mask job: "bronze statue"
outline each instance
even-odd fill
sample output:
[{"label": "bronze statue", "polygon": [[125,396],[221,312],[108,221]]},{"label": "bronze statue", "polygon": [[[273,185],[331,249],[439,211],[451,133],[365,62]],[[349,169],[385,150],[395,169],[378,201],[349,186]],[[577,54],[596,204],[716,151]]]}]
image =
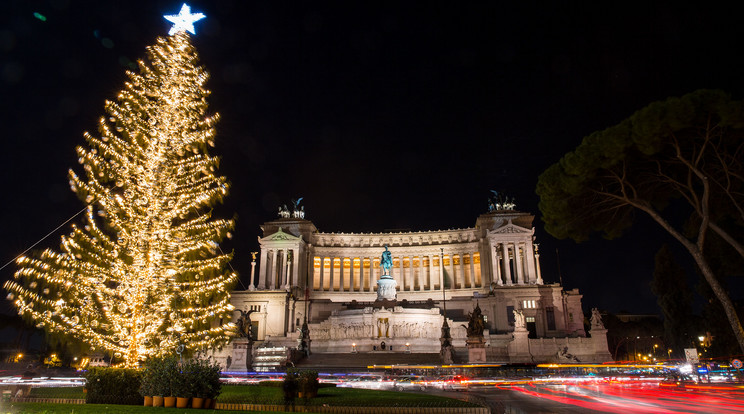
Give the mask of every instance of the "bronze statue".
[{"label": "bronze statue", "polygon": [[474,311],[468,314],[469,318],[467,329],[467,337],[482,337],[485,326],[485,320],[481,310],[477,303]]}]

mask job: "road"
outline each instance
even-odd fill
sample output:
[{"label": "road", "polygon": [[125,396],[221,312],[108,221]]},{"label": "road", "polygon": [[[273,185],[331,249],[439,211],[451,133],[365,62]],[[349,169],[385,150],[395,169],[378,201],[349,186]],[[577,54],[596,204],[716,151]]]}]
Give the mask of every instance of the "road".
[{"label": "road", "polygon": [[658,383],[622,383],[600,382],[595,383],[579,382],[565,382],[561,383],[531,383],[484,387],[473,387],[460,397],[484,403],[491,407],[493,413],[523,414],[534,413],[645,413],[650,414],[679,413],[744,413],[744,386],[718,385],[711,386],[705,385],[682,388],[660,387]]}]

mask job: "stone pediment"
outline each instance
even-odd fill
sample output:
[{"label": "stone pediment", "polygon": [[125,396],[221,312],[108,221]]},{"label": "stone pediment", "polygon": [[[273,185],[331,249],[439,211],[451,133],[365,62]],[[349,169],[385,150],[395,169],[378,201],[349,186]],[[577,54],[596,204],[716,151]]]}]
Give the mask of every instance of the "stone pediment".
[{"label": "stone pediment", "polygon": [[532,232],[531,230],[515,225],[510,222],[507,224],[494,230],[489,231],[492,234],[531,234]]},{"label": "stone pediment", "polygon": [[284,232],[280,226],[277,232],[263,238],[259,239],[260,242],[264,242],[287,241],[302,241],[302,236],[298,237],[293,235],[289,233]]}]

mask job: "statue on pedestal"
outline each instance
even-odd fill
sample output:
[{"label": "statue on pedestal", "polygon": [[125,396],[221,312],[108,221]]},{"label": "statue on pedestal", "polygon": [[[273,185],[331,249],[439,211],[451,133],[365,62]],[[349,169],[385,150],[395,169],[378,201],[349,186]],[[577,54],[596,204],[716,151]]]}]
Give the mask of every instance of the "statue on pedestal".
[{"label": "statue on pedestal", "polygon": [[526,324],[524,315],[522,310],[518,310],[514,309],[513,312],[515,319],[515,331],[521,331],[526,330]]},{"label": "statue on pedestal", "polygon": [[590,330],[599,329],[605,329],[605,327],[602,321],[601,315],[598,309],[593,307],[592,311],[592,315],[590,321],[591,326]]},{"label": "statue on pedestal", "polygon": [[387,244],[384,246],[385,250],[382,254],[380,264],[381,269],[382,267],[382,273],[381,277],[386,277],[384,276],[390,277],[390,270],[393,266],[392,255],[388,248]]},{"label": "statue on pedestal", "polygon": [[468,314],[469,318],[467,329],[467,336],[475,338],[479,337],[482,338],[485,327],[485,320],[481,310],[478,303],[477,303],[474,311]]},{"label": "statue on pedestal", "polygon": [[485,319],[480,308],[478,302],[473,312],[468,314],[469,320],[466,330],[467,337],[466,342],[468,349],[468,363],[481,362],[485,362],[486,360],[485,341],[483,332],[485,328]]},{"label": "statue on pedestal", "polygon": [[441,330],[441,336],[440,340],[441,344],[440,353],[442,364],[453,364],[453,351],[452,340],[450,332],[450,328],[447,322],[446,316],[445,314],[443,324]]},{"label": "statue on pedestal", "polygon": [[238,337],[246,340],[246,371],[251,371],[252,363],[252,347],[254,339],[252,336],[252,325],[250,315],[256,310],[251,310],[247,311],[239,310],[241,314],[236,323],[237,329]]},{"label": "statue on pedestal", "polygon": [[397,291],[396,289],[397,283],[390,273],[393,266],[393,261],[391,252],[388,249],[388,245],[385,245],[385,250],[382,254],[380,262],[381,274],[380,278],[377,283],[378,287],[377,292],[377,300],[380,301],[387,300],[394,301],[397,296]]}]

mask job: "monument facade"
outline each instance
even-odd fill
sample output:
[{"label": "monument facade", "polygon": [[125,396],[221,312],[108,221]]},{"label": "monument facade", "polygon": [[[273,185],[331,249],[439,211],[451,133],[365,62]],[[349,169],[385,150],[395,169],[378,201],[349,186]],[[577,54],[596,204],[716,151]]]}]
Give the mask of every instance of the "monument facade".
[{"label": "monument facade", "polygon": [[[603,329],[596,329],[597,335],[587,336],[581,305],[582,296],[577,289],[566,291],[557,283],[544,284],[533,226],[534,215],[514,210],[512,203],[489,203],[489,211],[479,216],[473,228],[411,232],[379,233],[327,233],[319,231],[296,205],[294,213],[280,208],[279,217],[263,224],[258,263],[252,265],[251,284],[247,291],[232,291],[232,303],[238,310],[249,311],[254,335],[252,339],[258,348],[263,343],[296,347],[298,343],[311,344],[305,353],[353,353],[397,352],[430,353],[435,359],[442,350],[443,324],[452,337],[444,342],[454,350],[455,362],[467,362],[469,355],[477,353],[477,359],[492,362],[560,362],[567,353],[585,363],[610,360]],[[474,331],[468,317],[478,312],[478,327],[482,335]]]}]

